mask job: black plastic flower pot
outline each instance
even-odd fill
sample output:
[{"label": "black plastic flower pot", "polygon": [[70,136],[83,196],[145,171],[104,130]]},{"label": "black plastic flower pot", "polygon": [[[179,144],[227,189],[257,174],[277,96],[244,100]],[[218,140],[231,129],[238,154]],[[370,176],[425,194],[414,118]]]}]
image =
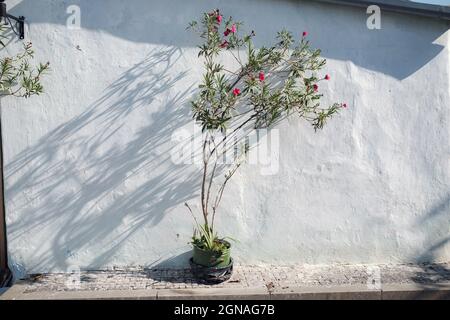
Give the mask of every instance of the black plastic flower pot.
[{"label": "black plastic flower pot", "polygon": [[231,258],[228,266],[222,267],[206,267],[198,264],[193,261],[193,258],[191,258],[190,261],[191,270],[194,277],[200,282],[208,284],[217,284],[226,281],[230,279],[233,271],[233,259]]},{"label": "black plastic flower pot", "polygon": [[195,245],[193,247],[193,256],[190,260],[191,269],[194,277],[207,283],[219,283],[227,280],[231,277],[233,269],[233,261],[231,257],[231,245],[228,241],[220,240],[226,245],[226,249],[219,252],[208,250],[206,250]]}]

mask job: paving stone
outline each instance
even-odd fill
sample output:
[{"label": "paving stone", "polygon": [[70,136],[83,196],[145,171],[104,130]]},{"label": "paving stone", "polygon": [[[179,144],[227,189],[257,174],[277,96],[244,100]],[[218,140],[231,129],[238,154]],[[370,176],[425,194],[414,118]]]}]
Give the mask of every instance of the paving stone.
[{"label": "paving stone", "polygon": [[58,274],[30,275],[26,282],[26,293],[53,291],[84,291],[135,290],[211,288],[229,289],[263,288],[272,292],[285,291],[295,287],[332,287],[338,285],[344,285],[369,286],[374,277],[380,275],[379,281],[381,285],[396,284],[437,284],[450,281],[450,263],[416,265],[411,264],[393,265],[335,265],[323,266],[299,265],[283,266],[265,265],[235,266],[233,274],[230,280],[224,283],[216,285],[208,285],[195,280],[189,269],[150,269],[142,267],[133,267],[129,268],[119,267],[110,268],[105,270],[81,271],[79,283],[68,281],[74,279],[74,274]]}]

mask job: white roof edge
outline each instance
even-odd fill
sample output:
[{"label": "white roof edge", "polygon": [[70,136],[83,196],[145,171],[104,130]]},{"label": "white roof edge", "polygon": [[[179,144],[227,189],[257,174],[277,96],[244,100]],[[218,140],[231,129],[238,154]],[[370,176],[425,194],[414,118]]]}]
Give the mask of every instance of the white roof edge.
[{"label": "white roof edge", "polygon": [[350,6],[367,7],[371,5],[378,5],[382,11],[383,10],[394,12],[410,14],[445,20],[450,21],[450,6],[446,6],[427,4],[413,2],[409,1],[399,0],[316,0],[316,1],[335,4],[350,5]]}]

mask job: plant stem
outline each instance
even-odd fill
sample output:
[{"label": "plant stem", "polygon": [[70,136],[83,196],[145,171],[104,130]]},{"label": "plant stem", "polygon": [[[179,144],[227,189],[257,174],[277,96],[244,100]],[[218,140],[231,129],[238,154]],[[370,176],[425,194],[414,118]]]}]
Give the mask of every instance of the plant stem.
[{"label": "plant stem", "polygon": [[205,156],[206,152],[206,146],[208,141],[207,134],[203,145],[203,175],[201,189],[201,198],[202,212],[205,224],[206,225],[208,225],[208,214],[206,205],[205,200],[205,192],[206,180],[207,174],[208,160]]}]

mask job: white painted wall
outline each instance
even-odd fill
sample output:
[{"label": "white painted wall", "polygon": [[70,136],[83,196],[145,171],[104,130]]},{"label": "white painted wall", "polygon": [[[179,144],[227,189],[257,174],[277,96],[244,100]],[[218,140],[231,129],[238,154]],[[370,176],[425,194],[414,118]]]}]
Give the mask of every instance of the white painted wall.
[{"label": "white painted wall", "polygon": [[[183,203],[196,201],[199,179],[194,166],[173,164],[170,158],[173,131],[191,123],[188,102],[202,71],[197,55],[197,38],[184,30],[187,23],[204,11],[219,7],[257,32],[258,45],[271,44],[274,33],[285,27],[299,35],[307,29],[314,45],[321,48],[329,63],[326,70],[333,80],[321,87],[328,101],[346,101],[350,107],[321,131],[316,134],[308,124],[294,119],[278,127],[281,137],[279,175],[261,176],[258,166],[246,166],[234,177],[226,192],[218,223],[224,234],[239,239],[232,253],[240,263],[378,263],[450,260],[449,234],[450,208],[450,73],[448,24],[438,20],[382,12],[382,30],[368,31],[365,10],[303,1],[246,0],[214,1],[98,0],[92,1],[12,0],[8,3],[15,15],[25,15],[30,23],[29,38],[35,46],[38,60],[51,61],[53,72],[45,79],[46,95],[28,100],[2,99],[2,119],[4,143],[7,227],[10,264],[17,275],[26,272],[64,271],[72,265],[88,268],[137,265],[186,265],[193,222]],[[81,6],[81,30],[68,30],[66,9],[71,3]],[[7,49],[13,53],[20,44],[14,44]]]}]

